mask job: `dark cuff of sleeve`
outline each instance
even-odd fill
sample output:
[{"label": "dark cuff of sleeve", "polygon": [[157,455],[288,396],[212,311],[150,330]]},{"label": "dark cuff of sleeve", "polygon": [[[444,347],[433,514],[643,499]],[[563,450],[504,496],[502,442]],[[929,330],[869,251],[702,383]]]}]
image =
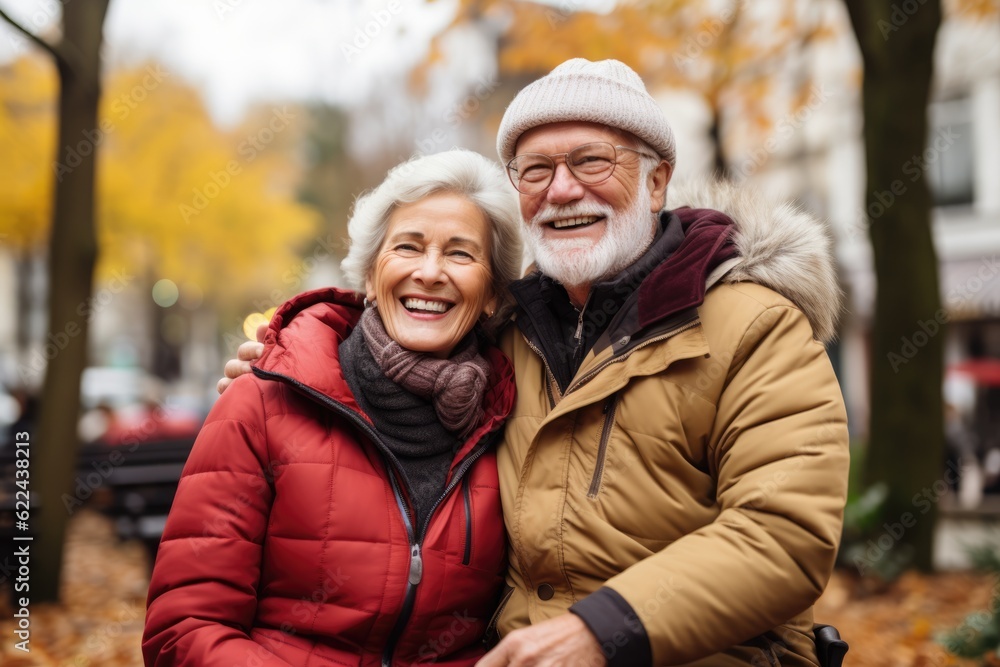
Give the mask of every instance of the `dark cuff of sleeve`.
[{"label": "dark cuff of sleeve", "polygon": [[575,614],[584,622],[600,644],[609,667],[627,667],[652,665],[652,656],[649,638],[641,621],[630,605],[618,592],[606,587],[602,587],[592,594],[570,607],[569,611]]}]

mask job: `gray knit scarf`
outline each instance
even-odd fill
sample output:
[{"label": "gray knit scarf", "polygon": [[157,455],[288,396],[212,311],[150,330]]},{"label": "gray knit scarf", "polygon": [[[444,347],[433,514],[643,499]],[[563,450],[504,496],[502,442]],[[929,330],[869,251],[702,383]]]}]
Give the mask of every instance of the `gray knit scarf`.
[{"label": "gray knit scarf", "polygon": [[359,323],[363,330],[365,340],[376,362],[387,377],[414,394],[432,401],[441,424],[465,441],[482,421],[484,412],[481,404],[491,370],[488,363],[478,350],[478,341],[475,335],[467,336],[449,359],[439,359],[426,354],[405,349],[388,335],[376,308],[366,308]]}]

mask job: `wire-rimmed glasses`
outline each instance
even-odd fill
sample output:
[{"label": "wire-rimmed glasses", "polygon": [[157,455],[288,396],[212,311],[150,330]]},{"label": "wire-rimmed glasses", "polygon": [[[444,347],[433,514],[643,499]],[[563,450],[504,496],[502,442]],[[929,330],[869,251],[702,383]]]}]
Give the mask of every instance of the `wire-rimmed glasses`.
[{"label": "wire-rimmed glasses", "polygon": [[550,155],[535,153],[527,153],[516,156],[506,164],[506,168],[510,181],[519,192],[529,195],[539,194],[547,189],[553,180],[556,168],[556,158],[562,157],[573,176],[583,183],[590,185],[598,184],[611,177],[618,162],[618,150],[630,151],[649,158],[656,157],[639,150],[623,146],[617,146],[604,142],[595,142],[582,145],[568,152]]}]

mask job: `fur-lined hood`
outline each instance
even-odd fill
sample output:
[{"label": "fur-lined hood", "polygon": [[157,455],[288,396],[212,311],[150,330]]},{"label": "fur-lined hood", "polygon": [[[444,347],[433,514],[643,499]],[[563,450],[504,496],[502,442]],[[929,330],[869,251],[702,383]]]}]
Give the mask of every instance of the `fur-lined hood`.
[{"label": "fur-lined hood", "polygon": [[724,262],[708,278],[709,287],[720,280],[727,283],[752,282],[773,289],[796,304],[806,315],[812,326],[815,337],[825,343],[835,340],[837,320],[842,310],[843,294],[838,281],[832,250],[832,239],[826,224],[815,216],[789,203],[770,199],[751,187],[732,183],[715,182],[672,185],[668,188],[667,209],[685,206],[714,209],[726,214],[736,222],[731,239],[738,256]]}]

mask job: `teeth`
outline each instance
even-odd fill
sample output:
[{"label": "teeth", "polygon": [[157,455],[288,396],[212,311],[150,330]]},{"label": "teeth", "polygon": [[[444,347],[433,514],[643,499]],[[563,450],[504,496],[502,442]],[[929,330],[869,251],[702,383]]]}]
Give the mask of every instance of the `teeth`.
[{"label": "teeth", "polygon": [[600,219],[598,216],[585,216],[581,217],[578,217],[554,221],[552,224],[554,228],[559,229],[576,226],[591,224]]},{"label": "teeth", "polygon": [[420,310],[443,313],[448,310],[449,304],[439,301],[428,301],[416,298],[406,298],[403,302],[404,307],[410,310]]}]

